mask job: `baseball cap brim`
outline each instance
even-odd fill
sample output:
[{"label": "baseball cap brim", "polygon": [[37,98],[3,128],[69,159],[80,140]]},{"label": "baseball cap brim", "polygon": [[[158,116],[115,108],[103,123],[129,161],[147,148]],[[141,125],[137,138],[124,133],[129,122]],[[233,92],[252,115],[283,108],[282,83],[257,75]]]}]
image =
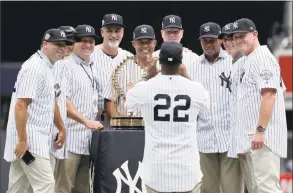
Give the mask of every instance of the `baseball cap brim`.
[{"label": "baseball cap brim", "polygon": [[174,25],[169,25],[161,29],[175,28],[179,29],[183,29],[184,28]]},{"label": "baseball cap brim", "polygon": [[79,38],[86,37],[92,37],[96,40],[100,40],[101,38],[101,37],[94,35],[75,35],[74,40],[77,36]]},{"label": "baseball cap brim", "polygon": [[214,38],[218,39],[219,35],[209,34],[205,34],[207,35],[200,36],[198,39],[198,40],[202,38]]},{"label": "baseball cap brim", "polygon": [[224,32],[226,33],[221,33],[218,37],[218,39],[223,39],[224,36],[228,36],[232,35],[232,31],[231,33],[228,33]]},{"label": "baseball cap brim", "polygon": [[252,32],[254,31],[242,30],[236,30],[231,33],[247,33]]},{"label": "baseball cap brim", "polygon": [[72,41],[71,41],[67,39],[56,39],[54,40],[44,40],[42,41],[51,42],[59,42],[63,41],[67,44],[72,44]]},{"label": "baseball cap brim", "polygon": [[154,40],[156,38],[149,36],[140,36],[142,37],[138,37],[133,40],[136,40],[147,39]]},{"label": "baseball cap brim", "polygon": [[102,27],[111,25],[116,26],[120,26],[124,28],[125,26],[122,24],[117,23],[113,22],[109,22],[111,23],[107,23],[102,26]]}]

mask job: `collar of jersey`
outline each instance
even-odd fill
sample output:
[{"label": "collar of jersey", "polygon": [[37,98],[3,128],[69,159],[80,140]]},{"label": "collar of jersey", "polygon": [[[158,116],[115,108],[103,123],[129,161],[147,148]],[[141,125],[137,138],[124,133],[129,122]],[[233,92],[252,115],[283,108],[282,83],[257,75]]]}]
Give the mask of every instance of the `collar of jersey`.
[{"label": "collar of jersey", "polygon": [[53,65],[45,54],[40,50],[37,51],[37,52],[40,57],[44,60],[46,61],[47,65],[51,68],[53,68]]},{"label": "collar of jersey", "polygon": [[91,60],[91,58],[88,63],[85,62],[87,61],[85,61],[75,54],[73,53],[71,53],[72,59],[79,65],[84,65],[89,66],[93,64],[93,62]]},{"label": "collar of jersey", "polygon": [[[219,54],[220,55],[216,58],[216,62],[217,61],[222,58],[224,59],[225,58],[229,55],[221,48]],[[205,54],[202,54],[200,57],[201,62],[207,61],[206,56],[205,58]]]}]

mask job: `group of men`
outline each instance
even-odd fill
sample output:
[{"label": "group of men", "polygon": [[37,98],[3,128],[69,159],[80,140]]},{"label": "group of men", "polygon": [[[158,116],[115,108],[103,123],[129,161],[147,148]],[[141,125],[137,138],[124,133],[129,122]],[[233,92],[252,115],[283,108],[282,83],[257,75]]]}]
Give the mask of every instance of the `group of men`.
[{"label": "group of men", "polygon": [[[138,78],[126,94],[126,105],[128,109],[139,108],[145,124],[145,147],[141,175],[148,193],[174,192],[203,193],[244,193],[244,182],[250,193],[282,193],[279,183],[280,173],[280,157],[287,157],[287,130],[284,101],[284,84],[281,77],[279,64],[266,46],[260,46],[256,26],[250,19],[242,18],[221,28],[217,23],[211,22],[201,24],[199,40],[204,54],[199,56],[180,44],[184,32],[181,17],[174,15],[163,17],[161,34],[164,41],[160,50],[155,52],[156,40],[154,29],[148,25],[141,25],[134,28],[132,45],[135,49],[136,63],[146,70],[146,74]],[[42,40],[41,48],[23,64],[18,74],[11,100],[4,157],[11,164],[10,168],[8,193],[85,193],[90,192],[89,164],[89,148],[93,131],[109,127],[109,120],[113,114],[113,104],[111,93],[111,76],[116,67],[128,56],[134,55],[118,47],[124,35],[124,25],[122,16],[115,14],[106,14],[102,19],[101,35],[103,39],[101,44],[96,45],[99,38],[91,25],[79,25],[75,28],[68,26],[64,26],[46,31]],[[35,159],[26,163],[25,158],[30,152]]]}]

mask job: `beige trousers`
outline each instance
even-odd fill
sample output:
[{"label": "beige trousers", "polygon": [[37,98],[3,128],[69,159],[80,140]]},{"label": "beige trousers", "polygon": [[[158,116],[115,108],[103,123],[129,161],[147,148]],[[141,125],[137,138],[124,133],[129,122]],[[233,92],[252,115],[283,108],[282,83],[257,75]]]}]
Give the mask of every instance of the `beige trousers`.
[{"label": "beige trousers", "polygon": [[227,157],[227,152],[222,153],[200,153],[200,162],[202,173],[203,173],[201,193],[244,193],[244,181],[240,166],[239,159],[231,158]]},{"label": "beige trousers", "polygon": [[9,183],[7,193],[26,193],[30,186],[32,187],[34,193],[53,193],[55,184],[53,173],[50,162],[50,160],[42,158],[38,156],[33,154],[36,160],[29,165],[27,165],[21,160],[17,160],[12,162],[10,166],[9,179]]},{"label": "beige trousers", "polygon": [[264,148],[257,150],[253,150],[243,155],[239,155],[240,164],[243,172],[246,185],[249,193],[284,193],[281,189],[279,181],[280,181],[280,157],[275,154],[266,146]]},{"label": "beige trousers", "polygon": [[[186,192],[175,192],[178,193],[201,193],[201,183],[200,183],[196,185],[193,190]],[[147,193],[163,193],[161,192],[156,191],[151,188],[147,186],[146,187]],[[171,193],[176,193],[174,192],[173,192]]]},{"label": "beige trousers", "polygon": [[89,156],[87,155],[80,155],[69,152],[68,153],[68,159],[62,160],[57,160],[56,163],[55,169],[56,173],[55,178],[56,182],[55,193],[89,193],[90,184],[89,181]]}]

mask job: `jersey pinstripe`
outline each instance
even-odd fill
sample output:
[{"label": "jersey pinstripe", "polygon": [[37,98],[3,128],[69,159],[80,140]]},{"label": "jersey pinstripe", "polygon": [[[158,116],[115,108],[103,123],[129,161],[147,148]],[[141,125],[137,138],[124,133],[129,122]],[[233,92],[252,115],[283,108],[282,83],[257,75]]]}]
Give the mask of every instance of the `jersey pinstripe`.
[{"label": "jersey pinstripe", "polygon": [[[200,57],[197,54],[186,48],[183,48],[183,58],[182,62],[186,67],[197,60]],[[160,50],[156,50],[158,51],[154,52],[154,56],[159,57]]]},{"label": "jersey pinstripe", "polygon": [[243,73],[237,92],[237,115],[238,120],[235,129],[237,129],[233,144],[235,144],[231,149],[229,156],[236,157],[238,153],[244,153],[250,151],[251,147],[251,134],[255,133],[259,116],[259,109],[261,101],[261,89],[266,88],[275,88],[277,91],[273,113],[270,121],[265,132],[265,144],[277,155],[281,157],[287,157],[287,127],[283,92],[284,90],[281,86],[282,80],[280,74],[280,67],[275,57],[271,53],[266,46],[260,46],[251,53],[251,54],[247,56],[247,60],[241,69]]},{"label": "jersey pinstripe", "polygon": [[199,153],[197,145],[197,119],[202,119],[204,113],[209,109],[209,96],[207,90],[200,84],[189,80],[181,76],[176,76],[159,75],[147,81],[143,81],[138,83],[131,89],[127,92],[126,99],[126,104],[129,109],[140,107],[145,125],[145,145],[141,176],[145,184],[159,192],[182,192],[189,191],[194,188],[196,184],[200,182],[202,177],[199,160]]},{"label": "jersey pinstripe", "polygon": [[[65,60],[59,61],[68,67],[66,71],[67,83],[66,94],[69,99],[75,107],[77,111],[85,117],[90,120],[94,120],[96,115],[93,110],[93,94],[97,92],[97,84],[96,77],[97,79],[95,68],[91,67],[91,63],[86,64],[79,57],[72,53],[70,58]],[[87,128],[82,124],[71,119],[67,118],[66,121],[67,137],[67,141],[66,145],[68,151],[77,154],[85,155],[89,155],[89,147],[91,139],[92,134],[92,130]]]},{"label": "jersey pinstripe", "polygon": [[[126,56],[128,56],[132,55],[131,53],[127,51],[120,48],[118,48],[118,52],[116,57],[112,58],[105,53],[101,48],[101,45],[97,45],[96,47],[95,45],[95,49],[91,56],[91,60],[92,60],[94,64],[93,67],[96,69],[97,73],[98,92],[99,98],[98,105],[99,109],[101,109],[105,110],[104,98],[102,94],[105,88],[108,83],[112,73],[116,66],[120,64]],[[105,113],[104,117],[104,121],[103,122],[99,116],[98,119],[103,124],[104,128],[105,129],[109,128],[109,121],[107,116]]]},{"label": "jersey pinstripe", "polygon": [[17,129],[14,115],[15,111],[14,109],[17,98],[31,98],[32,102],[28,108],[28,116],[26,128],[27,134],[27,140],[30,152],[44,158],[49,159],[49,141],[54,115],[54,106],[55,102],[54,95],[54,81],[52,68],[53,66],[45,55],[40,51],[39,51],[33,55],[26,61],[24,63],[19,71],[15,85],[15,92],[12,94],[7,127],[7,133],[4,154],[4,159],[9,162],[13,161],[17,159],[14,153],[15,147],[18,141]]},{"label": "jersey pinstripe", "polygon": [[[56,102],[57,102],[62,120],[65,125],[66,122],[67,115],[66,100],[66,93],[67,79],[66,75],[68,70],[66,64],[67,63],[60,63],[60,61],[57,61],[53,68],[53,72],[55,84],[54,85]],[[63,147],[57,150],[54,146],[54,141],[56,137],[56,136],[59,131],[55,125],[53,125],[52,135],[51,142],[51,147],[50,152],[55,158],[60,159],[67,159],[67,152],[66,143],[64,143]]]},{"label": "jersey pinstripe", "polygon": [[213,64],[210,64],[204,55],[201,55],[197,61],[191,65],[187,66],[187,70],[192,80],[196,81],[200,83],[209,91],[211,102],[211,110],[205,116],[207,117],[205,122],[199,121],[198,133],[199,151],[203,153],[209,153],[224,152],[228,151],[230,134],[229,104],[231,88],[230,72],[232,65],[232,59],[227,53],[227,52],[221,49],[219,55],[219,56]]}]

